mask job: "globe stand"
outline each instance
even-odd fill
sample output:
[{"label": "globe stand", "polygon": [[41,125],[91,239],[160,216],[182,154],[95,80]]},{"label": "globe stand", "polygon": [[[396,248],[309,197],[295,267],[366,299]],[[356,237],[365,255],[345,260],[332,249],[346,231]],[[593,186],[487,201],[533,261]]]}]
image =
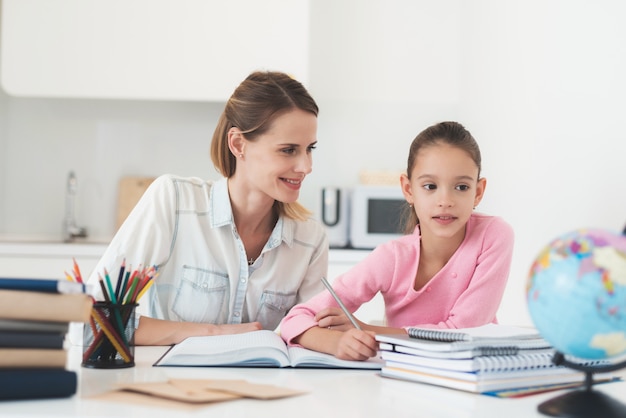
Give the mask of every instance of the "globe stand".
[{"label": "globe stand", "polygon": [[621,418],[626,417],[626,405],[601,392],[592,390],[593,382],[593,373],[614,371],[626,367],[626,361],[606,366],[585,366],[568,361],[561,352],[556,352],[553,359],[553,363],[584,372],[585,374],[585,387],[581,390],[576,390],[556,397],[541,403],[538,407],[539,412],[549,416],[575,418]]}]

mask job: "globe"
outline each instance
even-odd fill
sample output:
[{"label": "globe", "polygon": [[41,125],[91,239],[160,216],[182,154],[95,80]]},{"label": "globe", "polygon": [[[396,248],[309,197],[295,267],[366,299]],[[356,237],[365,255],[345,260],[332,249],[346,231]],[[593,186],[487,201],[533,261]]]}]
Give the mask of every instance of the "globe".
[{"label": "globe", "polygon": [[559,352],[584,359],[610,359],[626,353],[626,236],[615,232],[599,229],[579,229],[565,234],[550,242],[539,254],[532,264],[527,281],[527,304],[532,321],[541,335]]}]

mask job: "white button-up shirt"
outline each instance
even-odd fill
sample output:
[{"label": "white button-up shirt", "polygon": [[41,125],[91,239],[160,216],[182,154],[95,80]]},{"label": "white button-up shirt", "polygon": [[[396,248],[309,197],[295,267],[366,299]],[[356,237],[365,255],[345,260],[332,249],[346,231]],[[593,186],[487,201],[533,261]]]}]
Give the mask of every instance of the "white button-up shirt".
[{"label": "white button-up shirt", "polygon": [[[117,279],[117,271],[125,258],[127,269],[155,265],[158,272],[153,285],[139,301],[138,314],[160,319],[218,324],[235,324],[259,320],[264,329],[275,329],[291,307],[308,299],[323,289],[320,278],[328,273],[328,241],[323,226],[315,220],[301,221],[280,217],[259,257],[252,266],[248,266],[245,250],[234,223],[226,179],[213,182],[200,179],[163,175],[153,182],[114,237],[89,279],[90,283],[97,284],[98,276],[106,268],[111,274],[111,280]],[[102,300],[102,295],[96,294],[97,300]]]}]

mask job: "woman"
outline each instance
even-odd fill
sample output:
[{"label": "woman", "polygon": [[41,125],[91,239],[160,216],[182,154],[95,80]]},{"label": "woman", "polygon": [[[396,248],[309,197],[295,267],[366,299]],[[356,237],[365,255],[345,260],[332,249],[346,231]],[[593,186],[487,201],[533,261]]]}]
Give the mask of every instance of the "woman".
[{"label": "woman", "polygon": [[280,72],[254,72],[244,80],[229,99],[215,129],[211,146],[211,156],[216,169],[225,177],[217,181],[164,175],[154,181],[116,234],[89,280],[95,283],[104,270],[113,271],[123,263],[156,267],[158,274],[153,285],[140,301],[135,341],[136,345],[167,345],[177,343],[190,336],[237,333],[260,329],[275,329],[290,308],[322,290],[320,277],[326,275],[328,259],[328,243],[323,227],[309,217],[310,213],[297,202],[303,179],[312,171],[312,152],[316,144],[318,106],[301,83]]}]

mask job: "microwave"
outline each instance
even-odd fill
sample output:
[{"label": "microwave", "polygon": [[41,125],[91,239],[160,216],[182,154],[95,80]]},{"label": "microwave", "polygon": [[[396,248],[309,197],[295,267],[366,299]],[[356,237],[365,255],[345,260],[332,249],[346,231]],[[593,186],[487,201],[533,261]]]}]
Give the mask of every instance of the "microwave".
[{"label": "microwave", "polygon": [[358,249],[372,249],[385,242],[398,238],[403,235],[404,223],[404,217],[407,204],[399,184],[397,186],[385,185],[359,185],[353,188],[350,197],[350,220],[349,235],[350,247]]}]

